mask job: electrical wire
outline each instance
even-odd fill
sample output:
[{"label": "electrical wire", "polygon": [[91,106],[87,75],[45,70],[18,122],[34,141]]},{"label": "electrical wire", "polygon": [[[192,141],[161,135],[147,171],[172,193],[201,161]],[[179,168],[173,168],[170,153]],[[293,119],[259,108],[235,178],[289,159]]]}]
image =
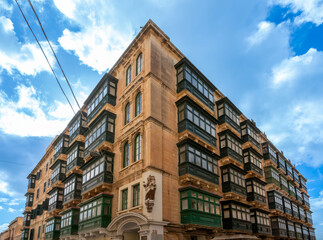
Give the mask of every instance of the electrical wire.
[{"label": "electrical wire", "polygon": [[72,109],[73,113],[75,114],[74,108],[72,106],[70,102],[61,85],[48,59],[41,45],[33,31],[20,6],[17,0],[15,0],[16,3],[20,11],[23,16],[24,19],[33,35],[39,46],[43,54],[46,59],[47,62],[51,69],[60,88],[63,93],[69,104]]},{"label": "electrical wire", "polygon": [[57,62],[66,81],[67,82],[73,96],[80,110],[80,111],[82,115],[81,108],[78,101],[77,100],[73,90],[69,82],[69,81],[66,76],[64,71],[63,70],[61,65],[52,46],[47,36],[39,18],[30,0],[28,0],[29,4],[33,11],[36,17],[44,35],[50,47],[53,54],[54,55]]}]

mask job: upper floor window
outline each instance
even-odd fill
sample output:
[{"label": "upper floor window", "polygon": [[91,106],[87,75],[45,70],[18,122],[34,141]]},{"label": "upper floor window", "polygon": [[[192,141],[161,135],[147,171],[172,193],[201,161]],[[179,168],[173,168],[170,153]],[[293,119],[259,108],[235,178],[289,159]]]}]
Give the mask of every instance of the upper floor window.
[{"label": "upper floor window", "polygon": [[55,149],[54,154],[56,154],[63,146],[63,137],[59,142],[59,143],[55,145]]},{"label": "upper floor window", "polygon": [[269,219],[268,214],[263,213],[263,212],[258,211],[254,211],[250,213],[251,217],[251,223],[256,223],[257,221],[257,224],[263,225],[270,226],[270,222]]},{"label": "upper floor window", "polygon": [[85,144],[85,148],[87,148],[89,146],[105,132],[106,132],[106,127],[107,125],[107,130],[109,133],[113,133],[114,131],[114,127],[115,119],[109,116],[108,117],[104,117],[86,136]]},{"label": "upper floor window", "polygon": [[[108,94],[114,97],[116,96],[116,83],[115,83],[111,81],[106,81],[103,86],[102,86],[98,92],[89,103],[88,105],[87,112],[88,117],[92,112],[101,102],[107,94]],[[108,92],[108,88],[109,88],[109,92]]]},{"label": "upper floor window", "polygon": [[219,117],[223,115],[225,115],[229,117],[235,124],[240,125],[240,119],[238,113],[231,108],[228,104],[220,104],[218,107],[218,113]]},{"label": "upper floor window", "polygon": [[231,182],[243,187],[245,187],[245,179],[244,174],[243,174],[236,170],[232,168],[227,168],[222,170],[223,180],[223,182]]},{"label": "upper floor window", "polygon": [[[228,204],[224,204],[223,207],[223,218],[231,218],[240,220],[245,221],[250,221],[250,209],[247,207],[242,206],[237,204],[231,203],[230,205]],[[231,206],[231,211],[232,217],[230,217],[230,208]]]},{"label": "upper floor window", "polygon": [[124,149],[123,162],[123,167],[125,167],[129,166],[129,144],[127,141],[124,145]]},{"label": "upper floor window", "polygon": [[245,152],[244,153],[244,163],[248,163],[249,161],[260,169],[262,169],[262,161],[260,157],[253,152],[251,151],[247,151]]},{"label": "upper floor window", "polygon": [[187,162],[189,162],[206,170],[213,173],[218,175],[218,161],[213,157],[197,149],[197,148],[187,144],[188,145],[184,145],[179,148],[179,163],[181,164]]},{"label": "upper floor window", "polygon": [[140,92],[136,95],[135,102],[135,116],[139,115],[141,113],[142,109],[142,94]]},{"label": "upper floor window", "polygon": [[[260,195],[264,197],[266,196],[265,194],[265,190],[263,185],[256,181],[247,181],[247,192],[249,193],[253,192]],[[252,188],[253,186],[253,190]]]},{"label": "upper floor window", "polygon": [[61,220],[61,228],[62,228],[72,225],[72,211],[69,212],[64,214],[63,213]]},{"label": "upper floor window", "polygon": [[142,53],[140,53],[137,58],[136,61],[136,75],[138,75],[142,70]]},{"label": "upper floor window", "polygon": [[183,211],[188,210],[192,210],[200,212],[205,213],[216,215],[220,215],[220,203],[219,198],[213,195],[211,195],[207,193],[203,193],[200,191],[196,191],[192,189],[189,190],[183,191],[182,191],[180,195],[181,199],[181,210]]},{"label": "upper floor window", "polygon": [[140,197],[140,186],[141,185],[137,184],[132,187],[133,193],[133,205],[132,203],[133,207],[134,207],[139,205]]},{"label": "upper floor window", "polygon": [[126,86],[130,84],[131,80],[131,65],[127,68],[126,73]]},{"label": "upper floor window", "polygon": [[201,73],[196,73],[199,71],[192,70],[193,66],[190,67],[186,64],[180,64],[180,66],[179,67],[175,66],[177,69],[177,92],[184,90],[182,89],[186,89],[192,93],[211,109],[213,110],[214,108],[214,99],[213,88],[208,84],[206,79],[202,75]]},{"label": "upper floor window", "polygon": [[121,194],[122,196],[121,195],[122,199],[122,210],[124,210],[128,208],[128,189],[123,189],[125,190],[122,190]]},{"label": "upper floor window", "polygon": [[65,196],[71,192],[74,191],[75,187],[75,178],[72,178],[71,180],[65,183],[64,192],[64,196]]},{"label": "upper floor window", "polygon": [[214,137],[216,137],[216,128],[214,123],[212,122],[202,114],[198,110],[194,108],[189,104],[184,104],[186,105],[180,105],[178,108],[178,121],[180,122],[186,119],[190,121],[203,130]]},{"label": "upper floor window", "polygon": [[141,159],[141,136],[142,135],[138,134],[135,139],[134,152],[134,161],[137,161]]},{"label": "upper floor window", "polygon": [[130,103],[128,102],[125,107],[125,125],[130,122]]},{"label": "upper floor window", "polygon": [[68,153],[67,158],[67,164],[71,163],[77,156],[77,146],[76,146]]},{"label": "upper floor window", "polygon": [[242,147],[240,142],[238,141],[232,136],[228,134],[224,135],[223,134],[220,138],[220,146],[221,148],[228,147],[232,150],[240,155],[242,155]]},{"label": "upper floor window", "polygon": [[[83,177],[82,182],[83,184],[89,181],[94,178],[98,175],[105,171],[105,157],[101,157],[100,159],[96,161],[92,164],[84,169],[83,172]],[[108,162],[112,162],[112,157],[108,156],[107,155],[107,160]]]}]

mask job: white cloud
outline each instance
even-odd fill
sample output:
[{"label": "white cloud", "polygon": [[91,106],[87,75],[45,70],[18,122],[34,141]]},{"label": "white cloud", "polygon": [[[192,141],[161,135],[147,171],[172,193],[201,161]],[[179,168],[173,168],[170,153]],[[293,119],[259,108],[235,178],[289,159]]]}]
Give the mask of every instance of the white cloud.
[{"label": "white cloud", "polygon": [[[3,193],[11,197],[15,196],[16,194],[17,196],[17,193],[13,191],[12,190],[9,185],[8,180],[8,175],[4,172],[0,172],[0,193]],[[1,198],[2,202],[5,202],[9,199],[5,198]]]},{"label": "white cloud", "polygon": [[[80,60],[83,64],[87,65],[97,71],[102,72],[109,68],[114,64],[131,41],[132,35],[132,31],[127,26],[123,26],[121,31],[111,24],[114,14],[114,10],[112,6],[104,1],[88,2],[85,4],[81,1],[76,0],[70,1],[66,5],[65,1],[55,0],[54,2],[56,6],[66,17],[74,22],[80,27],[80,31],[75,32],[65,28],[62,35],[58,40],[60,44],[65,50],[73,52]],[[91,12],[87,10],[91,8]]]},{"label": "white cloud", "polygon": [[296,24],[300,24],[308,22],[312,22],[318,26],[318,25],[322,24],[323,20],[323,2],[320,0],[272,0],[270,4],[275,4],[280,5],[284,7],[290,7],[292,12],[296,14],[301,11],[300,15],[297,16],[294,21]]},{"label": "white cloud", "polygon": [[8,202],[10,200],[7,198],[0,198],[0,203]]},{"label": "white cloud", "polygon": [[293,82],[298,79],[306,77],[309,82],[313,77],[323,73],[323,67],[322,69],[323,61],[323,52],[317,50],[312,48],[310,48],[305,54],[292,57],[285,59],[277,65],[273,67],[272,71],[272,75],[271,79],[275,86],[281,86],[282,83],[289,82]]},{"label": "white cloud", "polygon": [[0,11],[8,12],[11,13],[13,9],[13,6],[10,4],[5,0],[0,0]]},{"label": "white cloud", "polygon": [[[11,75],[15,69],[24,75],[32,75],[34,76],[38,73],[44,71],[51,71],[40,49],[36,43],[21,43],[18,39],[16,35],[12,21],[10,19],[0,15],[0,33],[1,37],[0,46],[0,68],[7,70]],[[54,59],[50,53],[49,45],[45,42],[40,42],[52,66],[54,62]],[[54,44],[53,45],[54,48],[58,48]]]},{"label": "white cloud", "polygon": [[252,35],[247,38],[247,40],[250,46],[256,45],[259,44],[265,40],[273,30],[275,28],[275,24],[267,21],[263,21],[258,24],[258,28],[256,32]]},{"label": "white cloud", "polygon": [[8,208],[8,212],[13,213],[17,211],[17,210],[10,207]]},{"label": "white cloud", "polygon": [[1,205],[0,208],[0,210],[3,210],[4,209]]},{"label": "white cloud", "polygon": [[316,198],[310,198],[310,203],[312,212],[313,211],[318,210],[322,210],[323,208],[323,189],[321,192],[320,190],[319,196]]},{"label": "white cloud", "polygon": [[10,223],[5,223],[1,225],[0,226],[0,232],[2,232],[8,228],[9,224]]},{"label": "white cloud", "polygon": [[[68,122],[72,117],[73,113],[67,104],[65,105],[57,101],[56,106],[51,109],[50,114],[45,111],[46,104],[40,100],[36,91],[33,86],[28,87],[24,85],[18,85],[16,89],[17,90],[18,100],[9,99],[6,94],[0,91],[0,130],[7,134],[15,135],[24,137],[25,136],[54,136],[61,132],[66,126]],[[65,110],[64,114],[61,112]]]}]

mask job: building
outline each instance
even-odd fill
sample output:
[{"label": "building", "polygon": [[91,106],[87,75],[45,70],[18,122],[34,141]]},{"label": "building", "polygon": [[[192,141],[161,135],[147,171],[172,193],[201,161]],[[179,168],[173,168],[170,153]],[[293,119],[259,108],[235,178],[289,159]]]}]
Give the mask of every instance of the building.
[{"label": "building", "polygon": [[47,149],[44,156],[29,175],[24,225],[21,239],[75,239],[148,240],[161,239],[177,240],[231,239],[278,239],[282,238],[315,239],[306,185],[306,180],[262,132],[189,61],[170,41],[168,37],[150,19],[112,68],[101,79],[79,111],[60,135],[56,137]]},{"label": "building", "polygon": [[23,223],[23,217],[17,217],[9,224],[7,229],[0,234],[0,240],[19,240],[21,237],[21,231]]}]

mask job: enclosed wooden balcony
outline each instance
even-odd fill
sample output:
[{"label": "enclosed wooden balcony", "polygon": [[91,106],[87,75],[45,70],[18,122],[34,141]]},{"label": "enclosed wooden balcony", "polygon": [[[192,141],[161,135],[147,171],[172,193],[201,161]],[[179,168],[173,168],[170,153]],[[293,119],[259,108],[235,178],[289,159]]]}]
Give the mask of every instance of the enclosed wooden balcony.
[{"label": "enclosed wooden balcony", "polygon": [[177,93],[179,93],[185,89],[192,93],[196,97],[203,103],[213,111],[214,109],[214,93],[213,93],[216,89],[210,81],[186,58],[184,58],[179,62],[175,66],[177,72],[176,77],[177,75]]}]

